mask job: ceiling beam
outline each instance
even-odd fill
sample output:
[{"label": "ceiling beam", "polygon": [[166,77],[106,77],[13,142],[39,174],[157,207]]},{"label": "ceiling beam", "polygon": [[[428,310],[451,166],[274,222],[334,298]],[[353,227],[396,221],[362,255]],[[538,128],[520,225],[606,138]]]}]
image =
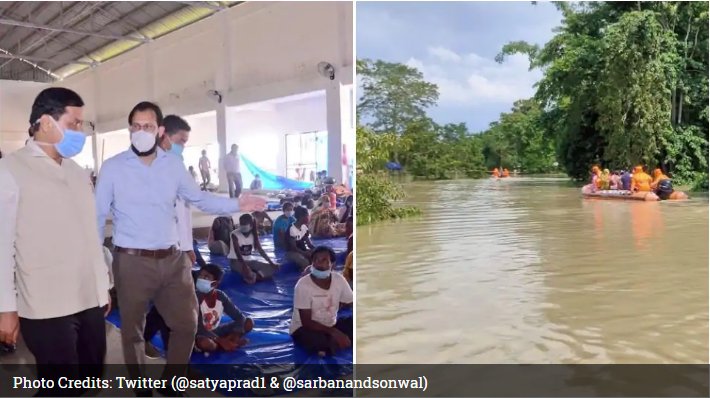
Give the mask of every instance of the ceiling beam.
[{"label": "ceiling beam", "polygon": [[180,1],[179,3],[195,7],[206,8],[215,11],[220,11],[225,9],[228,8],[220,5],[211,4],[211,2],[203,1]]},{"label": "ceiling beam", "polygon": [[113,40],[123,40],[139,42],[143,42],[145,39],[129,36],[123,36],[106,34],[89,32],[63,28],[58,28],[45,25],[31,23],[13,20],[12,19],[0,18],[0,25],[4,25],[21,27],[35,29],[46,30],[55,32],[68,33],[87,36],[96,37]]},{"label": "ceiling beam", "polygon": [[8,54],[0,52],[0,59],[11,59],[24,60],[34,62],[44,62],[51,63],[60,64],[61,66],[69,64],[78,64],[91,66],[92,64],[91,62],[81,61],[60,61],[56,59],[52,59],[39,57]]}]

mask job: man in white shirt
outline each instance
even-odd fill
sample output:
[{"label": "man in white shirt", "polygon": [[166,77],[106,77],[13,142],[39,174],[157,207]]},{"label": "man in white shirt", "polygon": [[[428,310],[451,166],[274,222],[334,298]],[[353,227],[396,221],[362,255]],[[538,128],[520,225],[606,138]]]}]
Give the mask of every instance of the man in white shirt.
[{"label": "man in white shirt", "polygon": [[[95,205],[91,182],[82,168],[69,158],[81,153],[86,137],[82,130],[83,101],[77,93],[64,88],[55,87],[43,90],[34,101],[29,120],[29,139],[25,147],[0,159],[0,342],[14,345],[20,331],[26,345],[35,357],[39,379],[56,380],[62,375],[74,380],[101,376],[106,349],[105,315],[110,307],[109,292],[111,281],[95,222]],[[64,395],[79,396],[82,390],[40,389],[39,395],[59,396]],[[88,365],[81,368],[65,365]]]},{"label": "man in white shirt", "polygon": [[203,181],[202,188],[203,191],[207,191],[210,180],[210,174],[211,164],[207,156],[206,150],[202,150],[202,156],[199,161],[199,167],[201,175]]},{"label": "man in white shirt", "polygon": [[[176,115],[166,115],[163,121],[165,129],[164,137],[159,146],[166,152],[175,155],[184,161],[183,152],[186,145],[189,140],[191,128],[185,120]],[[192,264],[194,265],[196,258],[193,246],[192,212],[190,206],[181,199],[179,197],[176,202],[176,210],[180,249],[187,254]]]},{"label": "man in white shirt", "polygon": [[238,145],[232,144],[230,153],[227,154],[224,159],[224,166],[226,173],[230,197],[235,198],[239,198],[243,187],[240,169],[240,161],[238,151]]}]

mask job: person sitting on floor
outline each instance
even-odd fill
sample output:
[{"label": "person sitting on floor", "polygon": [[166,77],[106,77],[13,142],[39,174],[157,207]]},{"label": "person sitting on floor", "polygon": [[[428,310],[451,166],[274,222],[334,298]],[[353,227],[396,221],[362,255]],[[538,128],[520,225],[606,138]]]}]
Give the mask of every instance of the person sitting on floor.
[{"label": "person sitting on floor", "polygon": [[263,186],[261,179],[259,174],[256,174],[254,179],[251,183],[250,186],[250,190],[261,190]]},{"label": "person sitting on floor", "polygon": [[296,222],[294,215],[294,205],[290,202],[284,202],[282,206],[283,210],[283,214],[278,217],[274,222],[272,231],[275,249],[287,249],[286,237],[292,224]]},{"label": "person sitting on floor", "polygon": [[273,227],[273,221],[270,217],[266,211],[256,211],[252,212],[252,216],[255,220],[259,235],[264,235],[271,234]]},{"label": "person sitting on floor", "polygon": [[310,263],[311,254],[314,246],[310,239],[310,233],[308,227],[309,217],[308,210],[301,206],[299,206],[294,209],[295,222],[290,226],[288,234],[286,237],[287,247],[286,260],[297,264],[300,270],[305,269]]},{"label": "person sitting on floor", "polygon": [[314,249],[312,258],[313,262],[310,274],[300,278],[295,287],[293,313],[290,328],[290,333],[295,343],[310,352],[324,356],[328,354],[334,354],[341,349],[350,347],[352,343],[353,327],[352,317],[338,319],[338,312],[340,308],[351,305],[353,301],[353,292],[343,275],[332,271],[332,266],[335,262],[336,256],[332,249],[323,246]]},{"label": "person sitting on floor", "polygon": [[338,219],[339,218],[339,223],[345,223],[350,219],[353,217],[353,195],[349,195],[346,199],[345,204],[340,211]]},{"label": "person sitting on floor", "polygon": [[[232,243],[228,257],[230,262],[230,266],[232,270],[239,273],[247,284],[252,284],[259,281],[271,278],[278,269],[278,265],[266,254],[261,245],[254,218],[249,214],[243,214],[239,220],[239,228],[233,231],[231,235],[231,239]],[[254,250],[258,252],[260,256],[253,254]]]},{"label": "person sitting on floor", "polygon": [[231,233],[234,229],[234,220],[230,217],[222,216],[215,218],[209,232],[208,239],[208,247],[211,255],[227,255],[230,250],[230,237]]},{"label": "person sitting on floor", "polygon": [[[252,319],[245,316],[233,303],[225,293],[217,288],[224,274],[223,270],[215,264],[208,264],[200,269],[196,283],[197,298],[199,311],[198,316],[198,327],[195,342],[196,351],[207,352],[214,352],[220,349],[227,351],[233,351],[247,344],[248,340],[243,337],[253,329],[254,323]],[[221,323],[223,313],[227,315],[234,321],[227,323]]]},{"label": "person sitting on floor", "polygon": [[327,196],[329,200],[329,207],[331,211],[335,211],[337,208],[337,196],[334,189],[334,186],[329,184],[330,185],[326,185],[325,190]]},{"label": "person sitting on floor", "polygon": [[309,227],[314,237],[319,238],[323,238],[344,237],[346,232],[347,227],[345,223],[340,223],[337,216],[335,214],[330,208],[330,201],[328,195],[323,195],[317,205],[311,216]]}]

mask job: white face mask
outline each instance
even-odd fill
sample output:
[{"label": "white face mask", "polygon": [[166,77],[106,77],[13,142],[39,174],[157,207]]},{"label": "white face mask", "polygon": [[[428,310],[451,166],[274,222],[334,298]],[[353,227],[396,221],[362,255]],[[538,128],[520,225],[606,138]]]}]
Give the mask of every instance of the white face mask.
[{"label": "white face mask", "polygon": [[156,136],[154,133],[150,133],[142,130],[141,131],[133,132],[131,135],[131,143],[135,148],[139,152],[146,152],[151,150],[156,142]]}]

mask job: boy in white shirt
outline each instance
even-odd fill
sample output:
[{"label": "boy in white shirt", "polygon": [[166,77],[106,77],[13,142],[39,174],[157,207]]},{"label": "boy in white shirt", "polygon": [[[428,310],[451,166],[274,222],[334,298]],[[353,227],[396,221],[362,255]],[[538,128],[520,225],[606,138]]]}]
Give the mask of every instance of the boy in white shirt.
[{"label": "boy in white shirt", "polygon": [[[260,243],[255,220],[250,214],[243,214],[239,220],[239,227],[231,233],[231,240],[230,251],[228,257],[230,261],[230,266],[232,270],[241,274],[245,282],[250,284],[273,277],[274,273],[278,270],[278,266],[274,262],[265,252]],[[256,250],[260,255],[253,254]]]},{"label": "boy in white shirt", "polygon": [[314,249],[312,257],[313,263],[309,274],[300,278],[295,287],[293,313],[290,329],[290,333],[296,344],[311,352],[317,353],[322,356],[335,354],[338,350],[352,346],[353,324],[352,317],[338,319],[337,315],[339,310],[345,306],[351,306],[353,299],[353,293],[347,281],[340,273],[332,272],[332,266],[335,262],[336,256],[333,250],[323,245]]},{"label": "boy in white shirt", "polygon": [[309,212],[305,207],[299,206],[294,209],[294,216],[296,220],[289,228],[286,238],[286,248],[287,246],[286,260],[298,264],[299,270],[303,271],[310,263],[311,255],[314,246],[310,238],[310,232],[308,227],[309,219]]}]

